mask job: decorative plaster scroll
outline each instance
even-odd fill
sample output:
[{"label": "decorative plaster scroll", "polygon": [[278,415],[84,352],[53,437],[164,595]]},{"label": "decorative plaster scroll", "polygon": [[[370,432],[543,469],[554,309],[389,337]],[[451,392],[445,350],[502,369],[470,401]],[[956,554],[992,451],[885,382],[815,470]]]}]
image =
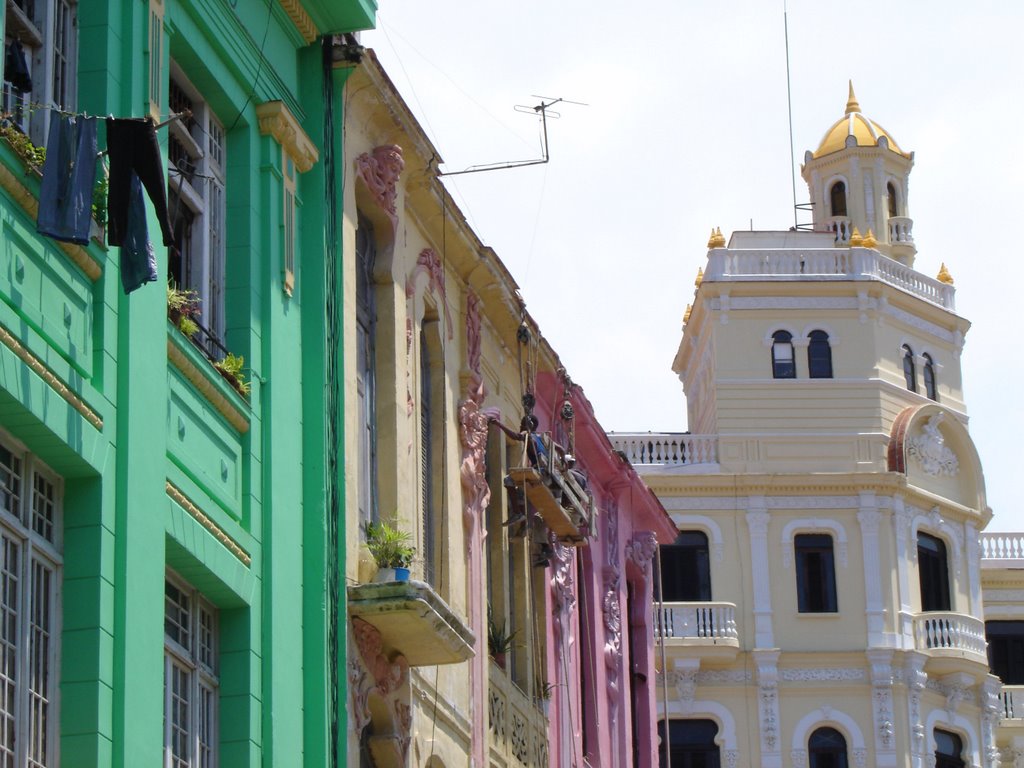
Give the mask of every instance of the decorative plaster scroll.
[{"label": "decorative plaster scroll", "polygon": [[786,682],[806,682],[810,681],[837,682],[862,681],[866,679],[866,671],[859,668],[800,668],[798,669],[784,669],[779,672],[780,679]]},{"label": "decorative plaster scroll", "polygon": [[[754,651],[757,668],[761,745],[762,755],[778,754],[781,747],[779,727],[778,674],[777,663],[779,651]],[[778,760],[770,760],[771,764],[776,764]]]},{"label": "decorative plaster scroll", "polygon": [[634,534],[632,540],[626,544],[625,552],[626,558],[637,567],[645,580],[649,578],[652,560],[657,549],[657,540],[655,534],[649,531],[642,531]]},{"label": "decorative plaster scroll", "polygon": [[550,540],[554,555],[554,566],[551,584],[555,616],[558,620],[555,629],[564,630],[564,622],[572,613],[576,604],[576,599],[572,575],[574,562],[574,548],[566,546],[560,542],[555,534],[551,531]]},{"label": "decorative plaster scroll", "polygon": [[460,441],[462,448],[462,459],[460,467],[460,478],[463,491],[463,522],[467,547],[474,546],[476,526],[489,502],[491,493],[486,480],[485,456],[489,422],[491,417],[497,417],[496,409],[482,409],[481,405],[486,396],[486,389],[481,377],[474,374],[469,384],[469,391],[459,406]]},{"label": "decorative plaster scroll", "polygon": [[7,347],[64,400],[98,430],[102,430],[103,424],[102,418],[77,395],[33,353],[20,343],[18,339],[5,328],[0,325],[0,341]]},{"label": "decorative plaster scroll", "polygon": [[[9,193],[33,219],[37,218],[38,210],[38,202],[36,198],[4,164],[0,162],[0,187]],[[57,241],[57,245],[82,272],[94,282],[102,276],[102,266],[89,255],[85,249],[75,244]]]},{"label": "decorative plaster scroll", "polygon": [[921,434],[907,439],[907,454],[916,459],[926,473],[933,476],[940,475],[957,476],[959,468],[957,456],[945,443],[939,427],[944,418],[945,414],[940,411],[935,414],[923,425]]},{"label": "decorative plaster scroll", "polygon": [[606,540],[605,544],[606,560],[604,568],[604,593],[602,605],[605,633],[604,657],[606,669],[606,682],[610,713],[614,723],[617,711],[620,685],[619,674],[622,658],[620,589],[621,579],[621,568],[618,555],[619,551],[618,512],[617,507],[613,501],[609,506],[604,517],[606,522]]},{"label": "decorative plaster scroll", "polygon": [[165,487],[166,494],[181,507],[238,559],[241,563],[247,567],[251,566],[251,556],[230,536],[195,504],[179,489],[167,479]]},{"label": "decorative plaster scroll", "polygon": [[315,145],[299,124],[296,118],[282,101],[275,100],[258,104],[255,109],[261,135],[270,135],[281,145],[300,173],[306,172],[317,162],[319,155]]},{"label": "decorative plaster scroll", "polygon": [[403,656],[399,654],[394,661],[389,661],[383,653],[383,640],[379,631],[372,625],[358,617],[352,617],[352,629],[357,648],[364,663],[373,677],[378,692],[383,696],[387,696],[408,682],[408,664]]},{"label": "decorative plaster scroll", "polygon": [[403,150],[399,145],[380,145],[368,153],[364,153],[356,159],[356,174],[366,185],[374,200],[385,212],[391,220],[393,226],[397,226],[397,212],[396,208],[397,190],[397,183],[404,168]]},{"label": "decorative plaster scroll", "polygon": [[392,660],[383,653],[383,640],[379,631],[372,625],[356,616],[351,618],[351,631],[359,657],[349,662],[348,676],[356,738],[375,716],[369,706],[370,697],[375,696],[384,699],[387,722],[374,723],[374,736],[392,738],[392,747],[397,749],[404,762],[411,737],[411,709],[406,701],[409,691],[409,666],[405,657],[397,653]]},{"label": "decorative plaster scroll", "polygon": [[353,658],[348,662],[348,678],[349,688],[352,692],[351,701],[351,710],[353,721],[353,726],[356,733],[361,732],[372,720],[368,702],[368,695],[372,685],[368,684],[368,673],[365,667],[357,660]]},{"label": "decorative plaster scroll", "polygon": [[426,248],[419,254],[415,266],[406,283],[406,299],[412,299],[415,292],[415,284],[418,276],[424,273],[428,275],[428,289],[438,297],[443,306],[448,340],[453,338],[453,325],[447,302],[444,269],[437,252],[430,248]]}]

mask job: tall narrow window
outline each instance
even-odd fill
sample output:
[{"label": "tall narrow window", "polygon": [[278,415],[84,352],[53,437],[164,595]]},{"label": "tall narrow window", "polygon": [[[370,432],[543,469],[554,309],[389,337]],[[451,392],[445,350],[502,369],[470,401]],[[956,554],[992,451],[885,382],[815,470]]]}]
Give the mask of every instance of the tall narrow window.
[{"label": "tall narrow window", "polygon": [[72,111],[76,109],[77,79],[76,75],[77,49],[77,3],[66,0],[8,0],[5,13],[4,44],[7,64],[4,69],[0,110],[38,146],[46,146],[49,124],[57,109]]},{"label": "tall narrow window", "polygon": [[659,765],[663,768],[671,763],[672,768],[720,768],[720,752],[715,740],[718,732],[718,726],[714,721],[705,719],[673,719],[668,721],[668,730],[666,734],[666,720],[659,721],[659,734],[661,741],[659,752]]},{"label": "tall narrow window", "polygon": [[815,730],[811,735],[808,742],[809,768],[847,768],[848,764],[846,740],[840,732],[833,728],[825,727]]},{"label": "tall narrow window", "polygon": [[375,359],[376,311],[373,271],[376,258],[376,247],[372,225],[368,219],[359,214],[356,235],[356,315],[357,355],[358,443],[358,507],[361,532],[367,522],[378,520],[377,498],[376,435],[376,392]]},{"label": "tall narrow window", "polygon": [[808,357],[809,378],[832,378],[833,374],[831,348],[828,334],[821,330],[815,330],[809,334]]},{"label": "tall narrow window", "polygon": [[909,391],[917,392],[916,370],[913,351],[908,345],[904,344],[901,349],[902,353],[902,362],[905,379],[906,387]]},{"label": "tall narrow window", "polygon": [[57,619],[60,613],[61,541],[60,490],[56,479],[48,476],[30,455],[20,453],[0,442],[0,658],[4,659],[0,667],[0,764],[7,766],[32,766],[39,768],[56,765],[57,725],[59,721],[57,705],[59,642]]},{"label": "tall narrow window", "polygon": [[226,142],[224,128],[200,94],[189,82],[173,62],[169,89],[170,108],[172,112],[190,111],[191,116],[168,123],[168,201],[174,240],[168,255],[168,279],[182,289],[196,291],[200,301],[199,336],[197,340],[210,358],[220,360],[228,353],[224,345],[225,323],[224,301],[225,221],[225,174]]},{"label": "tall narrow window", "polygon": [[897,192],[895,186],[891,181],[887,185],[888,207],[888,211],[889,217],[898,217],[898,201]]},{"label": "tall narrow window", "polygon": [[217,611],[203,596],[172,572],[168,572],[165,584],[164,740],[165,764],[179,768],[213,768],[217,763],[218,719],[218,672],[219,636]]},{"label": "tall narrow window", "polygon": [[661,597],[666,602],[705,602],[711,600],[711,583],[708,539],[705,533],[698,531],[683,531],[678,536],[674,543],[661,547]]},{"label": "tall narrow window", "polygon": [[926,354],[922,356],[924,361],[923,370],[923,377],[925,392],[926,396],[933,401],[937,401],[936,383],[935,379],[934,362],[930,355]]},{"label": "tall narrow window", "polygon": [[1024,621],[988,621],[985,625],[989,661],[991,673],[999,677],[1004,685],[1024,685]]},{"label": "tall narrow window", "polygon": [[798,534],[794,541],[798,602],[798,610],[802,613],[833,613],[837,611],[837,599],[832,536],[825,534]]},{"label": "tall narrow window", "polygon": [[934,737],[936,745],[935,758],[935,768],[965,768],[966,764],[963,758],[963,742],[958,735],[939,729],[934,729]]},{"label": "tall narrow window", "polygon": [[779,330],[773,334],[772,355],[772,361],[773,377],[777,379],[782,378],[795,378],[796,374],[792,336],[788,331]]},{"label": "tall narrow window", "polygon": [[830,190],[830,197],[831,215],[835,217],[847,215],[846,189],[845,183],[841,181],[837,181],[832,186]]},{"label": "tall narrow window", "polygon": [[950,591],[946,545],[942,540],[934,536],[922,532],[918,534],[917,550],[921,599],[921,611],[926,612],[951,610]]},{"label": "tall narrow window", "polygon": [[440,485],[435,482],[435,472],[442,459],[435,444],[443,426],[440,422],[438,409],[435,404],[442,388],[433,386],[438,365],[433,351],[430,337],[436,328],[436,323],[424,321],[420,333],[420,443],[422,552],[424,565],[424,579],[437,587],[438,567],[438,542],[442,540],[442,534],[439,530],[438,501],[435,497]]}]

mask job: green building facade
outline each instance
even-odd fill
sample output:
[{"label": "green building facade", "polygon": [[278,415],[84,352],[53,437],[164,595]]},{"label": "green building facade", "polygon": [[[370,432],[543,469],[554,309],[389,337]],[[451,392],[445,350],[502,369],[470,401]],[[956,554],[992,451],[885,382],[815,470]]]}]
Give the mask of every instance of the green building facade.
[{"label": "green building facade", "polygon": [[[359,49],[350,33],[374,25],[374,0],[153,0],[7,0],[1,15],[6,53],[20,45],[27,75],[5,55],[0,153],[0,766],[329,766],[343,764],[345,755],[344,566],[340,363],[341,88]],[[41,172],[33,146],[43,145],[59,109],[79,115],[174,119],[157,129],[175,244],[165,248],[153,206],[146,203],[159,280],[125,295],[121,285],[118,248],[104,245],[104,194],[98,194],[91,242],[81,246],[36,234]],[[193,301],[184,321],[168,310],[168,277]],[[241,378],[218,370],[243,357]],[[99,149],[106,148],[104,120],[99,121]]]}]

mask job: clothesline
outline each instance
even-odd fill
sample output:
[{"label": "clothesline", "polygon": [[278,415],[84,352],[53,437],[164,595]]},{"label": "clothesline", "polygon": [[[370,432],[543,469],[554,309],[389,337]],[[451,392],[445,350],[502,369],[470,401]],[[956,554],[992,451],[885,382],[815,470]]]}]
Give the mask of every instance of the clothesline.
[{"label": "clothesline", "polygon": [[[85,111],[76,111],[57,106],[28,101],[16,101],[14,105],[16,111],[26,107],[28,112],[40,110],[50,110],[60,115],[70,117],[95,118],[99,119],[106,118],[115,119],[113,114],[109,114],[105,116],[97,114],[91,114]],[[158,129],[165,126],[175,120],[191,117],[192,113],[190,109],[186,109],[179,112],[173,112],[160,122],[153,126]],[[122,117],[116,119],[131,120],[147,120],[148,116],[141,117]],[[0,117],[10,118],[14,116],[14,112],[0,112]]]}]

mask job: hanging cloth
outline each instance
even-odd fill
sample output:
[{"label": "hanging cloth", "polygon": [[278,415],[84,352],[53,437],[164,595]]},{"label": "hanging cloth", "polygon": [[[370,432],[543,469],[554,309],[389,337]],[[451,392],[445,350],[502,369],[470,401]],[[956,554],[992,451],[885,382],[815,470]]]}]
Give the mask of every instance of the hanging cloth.
[{"label": "hanging cloth", "polygon": [[126,295],[147,282],[157,281],[157,268],[154,250],[149,239],[145,205],[141,183],[137,175],[131,171],[130,178],[128,208],[126,220],[126,230],[120,250],[120,271],[122,286]]},{"label": "hanging cloth", "polygon": [[163,236],[163,244],[168,247],[174,244],[173,230],[170,224],[162,162],[155,127],[151,119],[124,119],[108,118],[106,122],[107,128],[107,149],[110,168],[108,195],[108,241],[110,245],[122,245],[127,234],[132,175],[136,175],[153,203]]},{"label": "hanging cloth", "polygon": [[76,117],[55,113],[51,116],[46,158],[44,162],[37,219],[37,232],[55,239],[84,245],[88,243],[91,224],[92,193],[95,182],[97,150],[97,127],[95,118]]},{"label": "hanging cloth", "polygon": [[13,89],[22,93],[31,92],[32,88],[31,74],[28,68],[27,60],[23,49],[18,39],[13,39],[6,50],[4,74],[3,79],[11,83]]}]

